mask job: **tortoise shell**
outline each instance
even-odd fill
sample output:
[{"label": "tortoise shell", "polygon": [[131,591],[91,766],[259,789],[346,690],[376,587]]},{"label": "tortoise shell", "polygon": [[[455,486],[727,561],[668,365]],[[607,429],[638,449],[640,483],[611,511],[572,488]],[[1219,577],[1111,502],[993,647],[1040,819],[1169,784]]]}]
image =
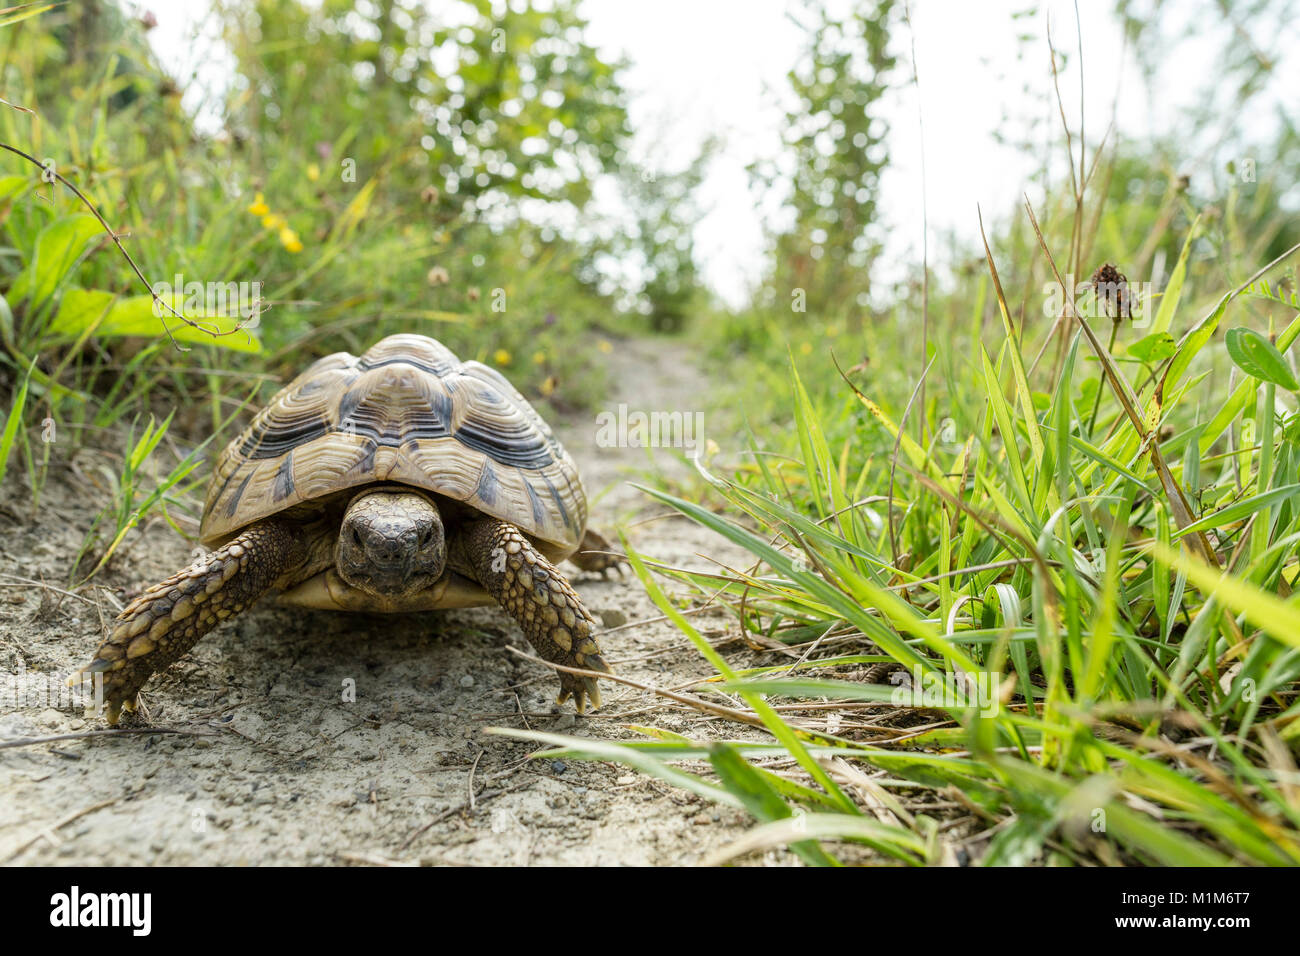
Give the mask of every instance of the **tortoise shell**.
[{"label": "tortoise shell", "polygon": [[395,483],[423,489],[511,523],[533,538],[553,561],[575,552],[585,529],[588,503],[574,462],[536,411],[500,373],[475,361],[461,361],[440,342],[419,334],[399,334],[383,339],[359,357],[341,351],[318,360],[282,390],[222,452],[209,486],[200,533],[203,544],[215,547],[252,522],[368,484]]}]

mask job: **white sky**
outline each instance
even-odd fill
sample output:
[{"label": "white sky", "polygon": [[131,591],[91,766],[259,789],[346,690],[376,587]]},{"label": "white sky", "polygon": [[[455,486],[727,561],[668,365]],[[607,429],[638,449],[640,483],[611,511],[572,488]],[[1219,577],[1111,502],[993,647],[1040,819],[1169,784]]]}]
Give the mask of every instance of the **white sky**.
[{"label": "white sky", "polygon": [[[802,36],[787,16],[788,0],[586,0],[582,10],[590,21],[589,40],[604,52],[632,61],[624,80],[630,91],[633,128],[642,131],[635,151],[664,169],[685,164],[709,133],[723,133],[725,144],[701,190],[709,212],[696,231],[697,251],[706,281],[727,303],[739,305],[764,264],[765,225],[781,222],[780,197],[754,195],[745,168],[752,160],[778,156],[788,97],[785,76],[800,54]],[[1027,0],[912,0],[911,11],[920,88],[902,87],[888,99],[890,166],[882,182],[886,278],[898,277],[904,264],[920,262],[922,185],[918,101],[923,115],[931,263],[937,259],[940,232],[969,243],[978,242],[976,203],[983,207],[986,225],[1013,211],[1037,162],[992,138],[1005,117],[1039,118],[1044,154],[1062,155],[1062,135],[1051,85],[1045,30],[1049,16],[1055,45],[1071,54],[1061,85],[1068,118],[1077,130],[1079,87],[1074,3],[1063,0],[1039,2],[1036,16],[1012,19]],[[1132,49],[1127,51],[1110,0],[1080,0],[1089,142],[1095,143],[1109,124],[1118,84],[1122,86],[1118,126],[1130,140],[1170,129],[1209,77],[1213,43],[1143,53],[1162,63],[1156,98],[1148,98]],[[152,9],[160,24],[151,36],[169,68],[183,79],[201,61],[210,80],[226,70],[212,46],[196,50],[188,38],[209,7],[208,0],[162,0],[135,6]],[[910,80],[910,34],[901,29],[896,37],[900,62],[896,80]],[[1300,88],[1295,59],[1284,64]],[[1034,36],[1023,48],[1015,40],[1022,32]]]}]

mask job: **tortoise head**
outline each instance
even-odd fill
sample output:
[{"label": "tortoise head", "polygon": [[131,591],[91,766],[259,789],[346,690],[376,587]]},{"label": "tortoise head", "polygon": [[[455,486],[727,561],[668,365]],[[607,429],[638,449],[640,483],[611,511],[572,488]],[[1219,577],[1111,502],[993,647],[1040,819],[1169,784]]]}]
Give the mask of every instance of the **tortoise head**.
[{"label": "tortoise head", "polygon": [[413,594],[434,584],[442,575],[446,560],[446,544],[443,524],[437,507],[430,498],[418,492],[401,488],[369,488],[352,498],[343,517],[335,549],[335,562],[338,574],[353,587],[387,598],[397,598]]}]

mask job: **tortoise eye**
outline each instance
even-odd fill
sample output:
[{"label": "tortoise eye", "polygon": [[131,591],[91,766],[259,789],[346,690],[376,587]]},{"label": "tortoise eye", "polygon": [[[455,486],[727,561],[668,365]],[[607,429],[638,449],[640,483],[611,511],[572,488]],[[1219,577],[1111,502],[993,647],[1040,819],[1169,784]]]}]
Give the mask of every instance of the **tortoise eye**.
[{"label": "tortoise eye", "polygon": [[419,548],[425,548],[433,541],[433,532],[432,528],[426,528],[421,534],[419,541]]},{"label": "tortoise eye", "polygon": [[354,526],[351,530],[351,537],[354,544],[358,547],[362,547],[363,545],[362,539],[357,529]]}]

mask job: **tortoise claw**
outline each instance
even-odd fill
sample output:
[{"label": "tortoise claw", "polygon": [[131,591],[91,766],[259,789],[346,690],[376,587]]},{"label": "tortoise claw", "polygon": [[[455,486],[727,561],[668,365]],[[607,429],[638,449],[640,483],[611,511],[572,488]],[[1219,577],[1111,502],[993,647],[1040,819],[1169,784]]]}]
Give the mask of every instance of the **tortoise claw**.
[{"label": "tortoise claw", "polygon": [[[472,523],[464,532],[464,546],[472,572],[488,592],[513,616],[540,657],[556,666],[608,674],[610,670],[596,638],[596,623],[571,585],[516,527],[496,519],[485,519]],[[589,698],[596,708],[602,704],[595,678],[559,671],[560,691],[556,704],[562,705],[572,696],[577,712],[582,713]]]},{"label": "tortoise claw", "polygon": [[[602,707],[602,699],[597,678],[560,672],[561,690],[556,700],[557,705],[562,705],[572,697],[577,713],[584,714],[589,699],[593,711]],[[596,670],[606,673],[613,673],[608,665],[597,656],[595,660],[588,658],[581,666],[587,669]]]},{"label": "tortoise claw", "polygon": [[106,722],[111,726],[117,726],[123,712],[130,713],[136,709],[135,699],[129,700],[110,700],[105,703],[105,716]]},{"label": "tortoise claw", "polygon": [[598,710],[602,705],[602,700],[597,680],[590,678],[584,678],[584,684],[590,698],[593,710]]}]

